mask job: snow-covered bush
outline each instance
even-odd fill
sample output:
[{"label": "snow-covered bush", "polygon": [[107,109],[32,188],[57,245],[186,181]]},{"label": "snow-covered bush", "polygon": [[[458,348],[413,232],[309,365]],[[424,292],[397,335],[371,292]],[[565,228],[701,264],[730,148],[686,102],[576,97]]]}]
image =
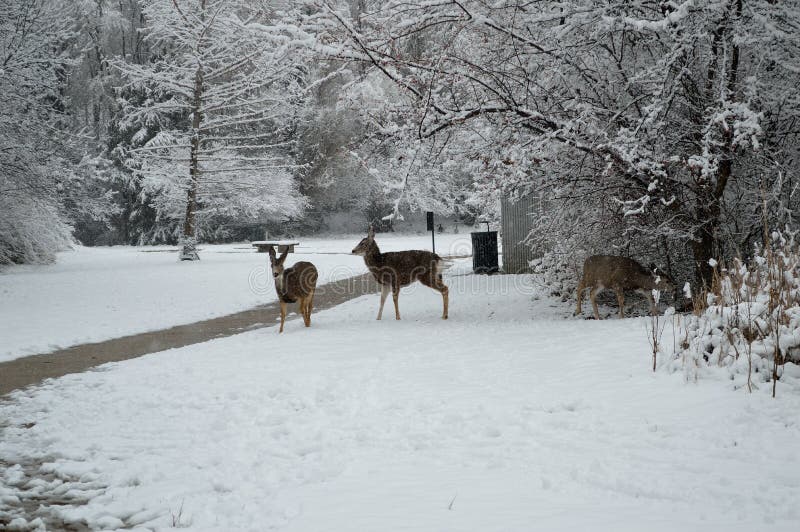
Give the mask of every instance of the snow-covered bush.
[{"label": "snow-covered bush", "polygon": [[751,389],[759,382],[773,382],[773,396],[776,382],[783,374],[786,363],[800,363],[800,243],[796,240],[797,232],[773,232],[766,247],[757,250],[749,261],[735,259],[726,267],[712,261],[715,274],[712,288],[695,298],[695,313],[682,319],[674,360],[668,365],[671,370],[682,369],[696,376],[696,369],[705,366],[718,366],[727,368],[732,379]]},{"label": "snow-covered bush", "polygon": [[56,252],[65,249],[71,242],[71,228],[63,219],[56,205],[40,200],[20,195],[21,196],[0,197],[0,265],[53,262]]},{"label": "snow-covered bush", "polygon": [[565,301],[574,295],[581,272],[582,261],[581,254],[575,250],[563,247],[546,253],[542,256],[531,260],[531,269],[537,276],[537,280],[546,290],[548,294]]},{"label": "snow-covered bush", "polygon": [[93,201],[98,196],[93,189],[93,171],[82,164],[86,135],[71,131],[59,80],[65,78],[65,69],[69,63],[64,43],[73,32],[65,21],[65,3],[46,0],[4,0],[0,5],[0,121],[0,265],[49,262],[55,258],[55,253],[71,243],[71,221],[85,215],[95,219],[102,219],[103,208]]}]

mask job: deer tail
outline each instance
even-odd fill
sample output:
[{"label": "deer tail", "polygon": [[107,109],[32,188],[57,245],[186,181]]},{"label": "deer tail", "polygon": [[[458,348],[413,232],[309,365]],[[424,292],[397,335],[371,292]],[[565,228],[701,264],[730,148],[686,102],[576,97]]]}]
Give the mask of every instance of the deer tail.
[{"label": "deer tail", "polygon": [[454,262],[452,259],[445,259],[437,256],[434,266],[436,275],[441,275],[443,271],[448,269],[453,266]]}]

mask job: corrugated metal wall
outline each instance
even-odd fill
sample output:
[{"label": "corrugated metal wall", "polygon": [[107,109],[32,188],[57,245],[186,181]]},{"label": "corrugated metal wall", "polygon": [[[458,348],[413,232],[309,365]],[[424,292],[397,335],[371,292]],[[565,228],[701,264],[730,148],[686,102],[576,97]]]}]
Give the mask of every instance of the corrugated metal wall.
[{"label": "corrugated metal wall", "polygon": [[502,269],[504,273],[526,273],[531,272],[529,262],[536,256],[530,246],[523,243],[531,229],[531,217],[536,215],[540,206],[540,198],[535,193],[513,201],[506,197],[501,198],[502,258]]}]

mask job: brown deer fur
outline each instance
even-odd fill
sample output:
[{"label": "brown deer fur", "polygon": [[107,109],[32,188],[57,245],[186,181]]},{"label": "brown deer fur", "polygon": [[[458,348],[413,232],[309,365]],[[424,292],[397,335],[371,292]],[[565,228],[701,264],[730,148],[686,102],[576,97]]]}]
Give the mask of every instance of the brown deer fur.
[{"label": "brown deer fur", "polygon": [[443,282],[441,272],[444,260],[434,253],[422,250],[415,250],[381,253],[377,244],[374,240],[374,233],[371,227],[368,236],[360,241],[358,245],[352,250],[353,254],[362,255],[368,268],[381,288],[381,300],[377,320],[381,319],[384,305],[388,292],[392,291],[396,317],[397,321],[401,319],[398,304],[400,288],[417,281],[441,293],[443,300],[443,310],[442,319],[448,319],[448,288]]},{"label": "brown deer fur", "polygon": [[584,289],[591,288],[590,297],[593,308],[595,319],[600,319],[595,295],[604,289],[610,289],[616,292],[619,306],[620,318],[624,318],[624,289],[635,290],[648,297],[651,307],[651,311],[655,316],[657,312],[652,292],[655,288],[663,292],[673,289],[674,284],[671,278],[664,272],[654,266],[646,268],[634,260],[625,257],[605,255],[595,255],[587,258],[584,263],[583,274],[577,289],[577,302],[576,315],[582,313],[582,301]]},{"label": "brown deer fur", "polygon": [[275,287],[280,305],[280,315],[281,319],[279,332],[283,333],[287,304],[299,301],[300,310],[305,326],[309,328],[311,321],[311,314],[313,306],[313,300],[318,274],[317,270],[312,263],[303,261],[295,263],[292,267],[284,270],[284,263],[289,250],[283,252],[277,260],[274,248],[270,247],[269,252],[272,273],[275,281]]}]

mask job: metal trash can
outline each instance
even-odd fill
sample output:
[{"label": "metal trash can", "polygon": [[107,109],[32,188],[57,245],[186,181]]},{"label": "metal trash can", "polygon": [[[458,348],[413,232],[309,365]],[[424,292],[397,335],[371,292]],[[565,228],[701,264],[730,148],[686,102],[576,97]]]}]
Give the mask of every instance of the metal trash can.
[{"label": "metal trash can", "polygon": [[487,222],[487,231],[483,232],[471,232],[471,238],[473,253],[473,269],[474,273],[485,274],[491,274],[499,272],[497,231],[489,231],[489,225]]}]

